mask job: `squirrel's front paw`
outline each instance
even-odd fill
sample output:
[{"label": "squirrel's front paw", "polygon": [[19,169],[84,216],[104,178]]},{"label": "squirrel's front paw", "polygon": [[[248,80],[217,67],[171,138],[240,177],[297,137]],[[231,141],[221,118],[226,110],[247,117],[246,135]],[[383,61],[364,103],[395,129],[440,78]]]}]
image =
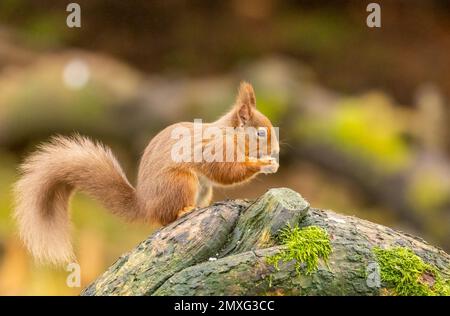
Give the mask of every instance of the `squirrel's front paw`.
[{"label": "squirrel's front paw", "polygon": [[261,167],[261,173],[267,174],[276,173],[279,167],[279,164],[275,158],[269,157],[271,158],[267,158],[270,163]]}]

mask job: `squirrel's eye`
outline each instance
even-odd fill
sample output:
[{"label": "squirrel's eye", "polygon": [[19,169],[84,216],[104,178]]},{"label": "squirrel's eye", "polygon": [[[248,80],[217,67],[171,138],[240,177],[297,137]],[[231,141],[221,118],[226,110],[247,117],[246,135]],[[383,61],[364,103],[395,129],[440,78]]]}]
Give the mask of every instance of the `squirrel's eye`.
[{"label": "squirrel's eye", "polygon": [[257,133],[259,137],[265,137],[266,135],[266,130],[264,128],[260,128]]}]

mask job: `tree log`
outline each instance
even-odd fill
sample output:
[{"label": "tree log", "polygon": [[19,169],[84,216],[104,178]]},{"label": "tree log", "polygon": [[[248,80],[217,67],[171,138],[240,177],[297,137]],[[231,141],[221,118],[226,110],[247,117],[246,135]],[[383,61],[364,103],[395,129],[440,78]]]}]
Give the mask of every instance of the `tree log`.
[{"label": "tree log", "polygon": [[[101,276],[83,291],[81,295],[384,295],[393,293],[384,281],[371,280],[370,264],[378,262],[373,250],[376,246],[387,250],[397,246],[409,248],[426,263],[432,265],[445,280],[450,279],[450,256],[442,250],[429,244],[420,238],[354,217],[341,215],[327,210],[313,209],[298,193],[286,188],[272,189],[255,201],[237,200],[216,203],[206,208],[195,210],[169,225],[158,230],[129,253],[122,256]],[[325,230],[329,237],[332,249],[327,262],[320,260],[316,271],[309,274],[296,270],[295,260],[279,263],[277,268],[267,262],[268,258],[286,249],[277,236],[282,229],[296,225],[300,227],[317,226]]]}]

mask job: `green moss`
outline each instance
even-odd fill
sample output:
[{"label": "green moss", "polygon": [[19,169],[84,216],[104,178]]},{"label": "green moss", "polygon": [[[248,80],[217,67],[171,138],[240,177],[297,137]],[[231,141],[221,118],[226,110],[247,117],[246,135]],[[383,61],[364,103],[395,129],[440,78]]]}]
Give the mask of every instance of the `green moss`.
[{"label": "green moss", "polygon": [[435,267],[425,262],[410,249],[403,247],[396,247],[389,249],[374,248],[373,251],[380,267],[380,272],[381,280],[386,283],[388,287],[391,287],[396,295],[407,296],[421,296],[450,295],[450,280],[445,280],[440,274]]},{"label": "green moss", "polygon": [[289,262],[295,260],[297,274],[300,274],[304,271],[306,275],[310,274],[318,269],[319,259],[321,259],[326,262],[332,250],[329,237],[327,233],[323,228],[316,226],[311,226],[303,228],[296,226],[292,227],[288,226],[280,231],[278,237],[280,244],[287,246],[275,255],[266,258],[266,262],[272,265],[277,269],[280,261],[285,262]]}]

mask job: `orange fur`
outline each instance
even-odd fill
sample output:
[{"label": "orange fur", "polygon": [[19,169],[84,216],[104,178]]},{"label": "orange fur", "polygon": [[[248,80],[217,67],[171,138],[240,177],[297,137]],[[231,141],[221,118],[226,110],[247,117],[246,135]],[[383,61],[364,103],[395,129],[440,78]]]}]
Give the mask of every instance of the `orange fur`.
[{"label": "orange fur", "polygon": [[[99,201],[115,214],[129,220],[139,220],[166,225],[172,222],[193,206],[206,206],[211,202],[213,185],[230,185],[248,180],[264,170],[275,173],[279,165],[274,160],[263,157],[252,157],[246,141],[244,148],[238,148],[235,134],[225,136],[231,137],[236,148],[236,152],[245,151],[245,162],[174,162],[171,158],[171,149],[175,142],[170,133],[177,127],[183,126],[193,130],[193,123],[184,122],[169,126],[159,133],[151,140],[144,153],[140,164],[136,189],[131,186],[117,161],[109,149],[84,137],[79,136],[67,137],[57,136],[48,143],[43,145],[24,162],[21,168],[22,176],[16,184],[15,189],[16,202],[15,213],[19,228],[20,236],[34,257],[41,261],[57,264],[64,263],[74,259],[70,238],[70,222],[67,208],[70,196],[74,189],[81,190]],[[232,109],[217,121],[203,125],[221,128],[253,126],[258,127],[267,127],[270,136],[272,125],[268,119],[256,109],[256,100],[252,86],[245,82],[241,84],[236,102]],[[268,141],[269,155],[279,151],[278,142]],[[206,141],[200,146],[210,146],[210,142]]]}]

